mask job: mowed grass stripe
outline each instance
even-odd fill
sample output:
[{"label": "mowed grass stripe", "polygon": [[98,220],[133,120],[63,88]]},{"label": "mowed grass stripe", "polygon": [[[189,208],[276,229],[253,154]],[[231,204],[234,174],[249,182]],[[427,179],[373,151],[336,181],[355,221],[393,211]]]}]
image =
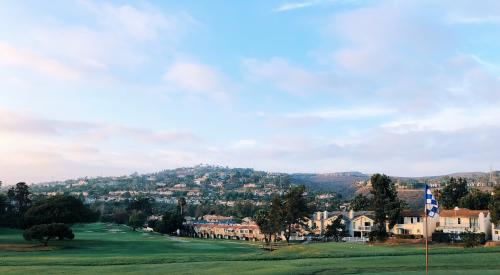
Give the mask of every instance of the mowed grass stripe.
[{"label": "mowed grass stripe", "polygon": [[[154,233],[132,232],[128,227],[109,224],[93,224],[74,227],[77,240],[70,241],[54,241],[52,251],[18,252],[2,250],[0,246],[0,274],[48,273],[53,274],[78,274],[113,273],[187,274],[255,274],[256,272],[266,274],[308,274],[355,273],[420,272],[424,263],[424,250],[422,246],[373,246],[343,243],[326,243],[285,246],[271,253],[262,250],[257,243],[238,241],[194,239],[186,238],[171,238]],[[431,267],[435,270],[469,270],[468,275],[479,271],[500,273],[500,247],[467,249],[456,247],[433,246],[431,250]],[[0,245],[26,245],[21,235],[21,231],[0,229]]]}]

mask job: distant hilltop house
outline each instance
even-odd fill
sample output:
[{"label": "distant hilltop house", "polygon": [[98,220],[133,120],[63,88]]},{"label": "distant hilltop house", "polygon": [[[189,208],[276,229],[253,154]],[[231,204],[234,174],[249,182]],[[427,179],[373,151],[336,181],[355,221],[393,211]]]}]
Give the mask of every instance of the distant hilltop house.
[{"label": "distant hilltop house", "polygon": [[256,184],[254,183],[246,183],[248,184],[244,184],[243,187],[244,188],[256,188]]}]

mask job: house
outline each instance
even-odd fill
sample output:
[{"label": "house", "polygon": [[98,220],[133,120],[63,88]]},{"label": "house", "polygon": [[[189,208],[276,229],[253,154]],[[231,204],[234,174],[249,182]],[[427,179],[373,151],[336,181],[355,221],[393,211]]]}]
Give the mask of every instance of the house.
[{"label": "house", "polygon": [[375,217],[373,211],[361,211],[355,212],[351,210],[348,217],[351,221],[350,223],[349,232],[352,237],[359,237],[368,238],[370,233],[374,229],[373,227],[375,223]]},{"label": "house", "polygon": [[334,211],[330,212],[326,211],[320,212],[316,212],[308,221],[308,225],[310,232],[316,235],[323,235],[326,231],[327,226],[331,224],[341,216],[343,220],[342,222],[346,227],[348,236],[358,238],[368,238],[370,232],[372,231],[374,223],[374,211],[355,211],[351,210],[347,212],[345,211]]},{"label": "house", "polygon": [[204,221],[212,223],[219,223],[223,222],[225,223],[232,222],[233,218],[233,216],[228,216],[210,215],[204,215],[202,218]]},{"label": "house", "polygon": [[500,224],[498,225],[492,224],[492,240],[495,241],[500,241]]},{"label": "house", "polygon": [[422,237],[426,236],[432,236],[432,234],[435,230],[438,219],[427,217],[427,234],[425,234],[426,230],[425,219],[425,214],[421,211],[403,211],[401,217],[400,221],[395,225],[391,231],[395,234],[400,235],[410,235]]},{"label": "house", "polygon": [[485,233],[487,241],[491,236],[491,230],[492,228],[490,220],[490,214],[488,210],[471,210],[457,207],[452,210],[441,210],[439,214],[439,221],[436,228],[437,231],[442,231],[446,233],[450,233],[459,234],[463,232]]},{"label": "house", "polygon": [[323,235],[326,231],[327,226],[332,224],[336,219],[342,216],[347,228],[349,228],[350,222],[348,218],[348,213],[344,211],[334,211],[330,212],[326,211],[317,211],[308,221],[308,227],[310,228],[310,232],[317,235]]}]

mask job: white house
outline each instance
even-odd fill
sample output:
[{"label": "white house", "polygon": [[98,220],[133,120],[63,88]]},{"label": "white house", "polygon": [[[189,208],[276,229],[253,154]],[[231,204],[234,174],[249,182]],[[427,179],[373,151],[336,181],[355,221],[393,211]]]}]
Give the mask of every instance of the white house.
[{"label": "white house", "polygon": [[[402,211],[402,217],[398,223],[392,228],[392,233],[400,235],[411,235],[424,237],[426,232],[425,217],[423,210],[421,211]],[[427,217],[427,236],[431,236],[435,230],[438,218],[433,218]]]},{"label": "white house", "polygon": [[495,226],[495,224],[492,224],[492,240],[495,241],[500,241],[500,224]]},{"label": "white house", "polygon": [[352,237],[363,237],[368,238],[370,233],[373,229],[375,222],[374,211],[360,211],[356,212],[350,211],[348,217],[351,221],[349,229],[351,231],[349,232]]},{"label": "white house", "polygon": [[491,233],[492,228],[490,220],[490,214],[488,210],[471,210],[457,207],[452,210],[441,210],[439,214],[439,221],[437,225],[436,230],[441,230],[446,233],[452,233],[459,234],[463,232],[485,233],[487,241],[491,237]]}]

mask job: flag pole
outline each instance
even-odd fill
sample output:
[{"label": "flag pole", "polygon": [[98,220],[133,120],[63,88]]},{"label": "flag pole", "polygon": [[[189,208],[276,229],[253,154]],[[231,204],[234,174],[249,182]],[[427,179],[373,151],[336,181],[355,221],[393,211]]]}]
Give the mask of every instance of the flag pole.
[{"label": "flag pole", "polygon": [[[428,275],[429,271],[428,251],[428,234],[427,217],[427,213],[426,213],[425,212],[425,229],[426,247],[426,275]],[[427,211],[426,206],[424,206],[425,210],[427,212],[426,209]]]}]

